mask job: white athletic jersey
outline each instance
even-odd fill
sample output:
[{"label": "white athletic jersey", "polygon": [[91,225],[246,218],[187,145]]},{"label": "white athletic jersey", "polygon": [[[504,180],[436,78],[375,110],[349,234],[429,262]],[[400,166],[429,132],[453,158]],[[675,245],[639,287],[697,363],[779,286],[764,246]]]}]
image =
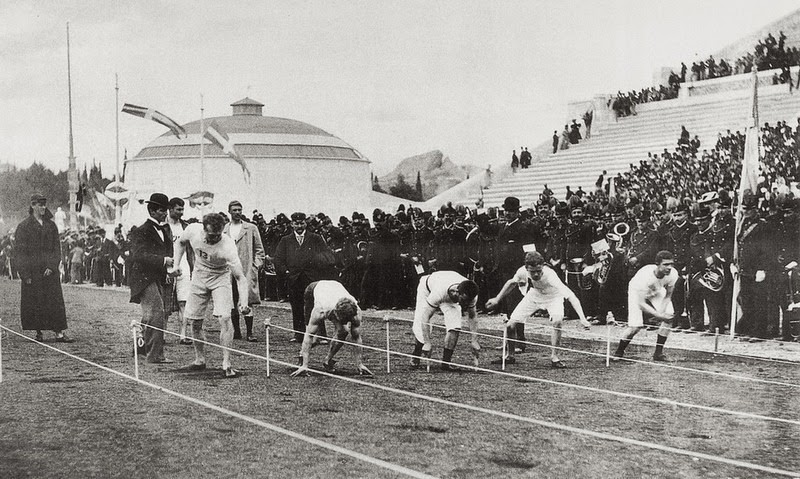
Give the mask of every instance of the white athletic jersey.
[{"label": "white athletic jersey", "polygon": [[658,265],[650,264],[642,267],[629,282],[628,290],[629,314],[640,318],[642,312],[639,305],[643,299],[647,301],[658,311],[662,313],[672,314],[674,312],[671,300],[666,300],[667,296],[667,289],[673,290],[678,278],[678,273],[676,269],[672,268],[669,274],[660,279],[655,276],[655,271]]},{"label": "white athletic jersey", "polygon": [[313,291],[314,297],[314,308],[326,314],[334,310],[336,305],[341,299],[346,298],[352,300],[354,304],[358,304],[355,298],[349,294],[343,285],[337,281],[329,280],[323,280],[318,282]]},{"label": "white athletic jersey", "polygon": [[206,243],[204,227],[201,223],[195,223],[188,226],[184,231],[181,241],[190,245],[195,253],[195,260],[194,271],[195,275],[202,273],[221,274],[229,271],[229,267],[237,263],[241,267],[237,249],[234,241],[230,236],[222,235],[221,240],[213,245]]},{"label": "white athletic jersey", "polygon": [[[445,302],[454,303],[448,294],[448,290],[451,286],[468,280],[467,278],[453,271],[437,271],[421,279],[428,291],[427,300],[428,304],[433,307],[438,307],[441,303]],[[471,306],[475,306],[477,302],[477,295],[472,302]]]},{"label": "white athletic jersey", "polygon": [[544,266],[542,270],[542,276],[540,280],[536,281],[531,278],[526,268],[523,266],[518,269],[513,279],[524,293],[523,285],[527,290],[526,295],[530,295],[533,302],[546,304],[556,300],[562,300],[566,298],[570,295],[571,291],[563,282],[555,271],[551,267]]}]

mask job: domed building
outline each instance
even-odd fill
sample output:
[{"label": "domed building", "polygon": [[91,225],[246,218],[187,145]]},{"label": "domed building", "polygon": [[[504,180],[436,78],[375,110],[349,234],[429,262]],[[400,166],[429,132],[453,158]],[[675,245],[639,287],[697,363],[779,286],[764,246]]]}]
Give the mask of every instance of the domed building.
[{"label": "domed building", "polygon": [[[162,134],[125,163],[125,186],[129,192],[128,210],[123,213],[123,223],[134,224],[147,217],[140,201],[148,199],[152,192],[162,192],[171,197],[177,196],[187,200],[185,217],[199,217],[208,212],[227,211],[228,202],[235,199],[241,201],[247,216],[257,209],[267,218],[282,212],[288,215],[295,211],[310,213],[323,212],[334,218],[357,211],[365,212],[372,206],[370,161],[341,139],[314,126],[295,120],[263,116],[262,104],[248,97],[232,104],[232,116],[205,118],[202,126],[219,132],[218,142],[210,141],[208,132],[201,145],[201,120],[182,125],[188,135],[179,139],[171,131]],[[243,162],[240,163],[220,147],[226,140]]]}]

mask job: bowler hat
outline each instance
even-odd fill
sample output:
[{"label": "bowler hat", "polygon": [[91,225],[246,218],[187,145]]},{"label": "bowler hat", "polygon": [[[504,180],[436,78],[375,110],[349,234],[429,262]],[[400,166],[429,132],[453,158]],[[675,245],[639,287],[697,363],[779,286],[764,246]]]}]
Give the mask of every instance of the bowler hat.
[{"label": "bowler hat", "polygon": [[169,209],[169,198],[165,194],[161,193],[153,193],[150,197],[146,202],[147,204],[151,204],[159,207],[165,209]]},{"label": "bowler hat", "polygon": [[520,206],[520,200],[515,197],[507,197],[504,201],[502,207],[506,212],[519,212]]}]

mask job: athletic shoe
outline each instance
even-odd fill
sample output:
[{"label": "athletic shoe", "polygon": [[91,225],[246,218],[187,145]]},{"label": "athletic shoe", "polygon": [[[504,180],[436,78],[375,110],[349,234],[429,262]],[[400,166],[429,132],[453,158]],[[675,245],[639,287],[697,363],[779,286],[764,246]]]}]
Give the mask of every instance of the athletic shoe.
[{"label": "athletic shoe", "polygon": [[248,335],[247,337],[247,341],[250,342],[258,342],[258,340],[255,336],[251,335]]},{"label": "athletic shoe", "polygon": [[224,373],[223,377],[227,379],[232,378],[236,378],[240,376],[241,374],[240,372],[236,370],[231,367],[224,369]]},{"label": "athletic shoe", "polygon": [[73,343],[76,341],[75,340],[64,335],[55,338],[55,342],[64,343]]},{"label": "athletic shoe", "polygon": [[179,344],[184,345],[191,345],[193,344],[193,340],[192,339],[184,338],[182,339],[180,339]]},{"label": "athletic shoe", "polygon": [[324,362],[322,363],[324,371],[328,372],[329,373],[333,373],[337,372],[337,370],[335,366],[336,360],[332,360],[329,362]]},{"label": "athletic shoe", "polygon": [[198,364],[193,363],[191,364],[185,368],[188,371],[202,371],[206,369],[206,363]]},{"label": "athletic shoe", "polygon": [[559,360],[557,361],[551,361],[551,368],[559,369],[563,369],[567,367],[564,363]]},{"label": "athletic shoe", "polygon": [[42,342],[43,340],[43,334],[41,331],[37,331],[36,335],[35,337],[36,341]]},{"label": "athletic shoe", "polygon": [[668,357],[662,353],[658,354],[654,354],[653,357],[653,361],[661,362],[665,362],[668,361]]},{"label": "athletic shoe", "polygon": [[442,363],[440,367],[441,371],[451,372],[455,372],[460,373],[464,371],[462,368],[452,363]]},{"label": "athletic shoe", "polygon": [[612,354],[610,358],[611,361],[616,362],[620,361],[623,359],[624,353],[618,353],[616,352]]},{"label": "athletic shoe", "polygon": [[419,368],[420,366],[420,359],[418,358],[413,358],[412,360],[411,358],[410,365],[411,369],[415,370]]}]

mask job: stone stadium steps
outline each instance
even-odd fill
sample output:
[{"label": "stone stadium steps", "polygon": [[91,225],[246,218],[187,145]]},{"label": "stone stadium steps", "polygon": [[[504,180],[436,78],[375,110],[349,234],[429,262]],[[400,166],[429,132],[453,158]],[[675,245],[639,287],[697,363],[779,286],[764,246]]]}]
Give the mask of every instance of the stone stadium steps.
[{"label": "stone stadium steps", "polygon": [[[538,199],[545,183],[554,191],[556,198],[563,199],[568,185],[575,191],[579,185],[587,192],[593,191],[595,181],[603,170],[608,171],[607,178],[629,169],[629,165],[647,158],[648,152],[660,153],[666,148],[672,152],[676,147],[681,125],[686,126],[691,136],[697,135],[701,141],[700,150],[711,149],[715,146],[718,133],[742,131],[747,123],[750,110],[750,92],[740,91],[723,98],[702,97],[640,105],[636,116],[620,118],[618,122],[605,125],[588,140],[556,154],[549,154],[526,169],[504,178],[482,192],[485,207],[500,206],[506,196],[517,196],[524,207],[531,207]],[[774,124],[780,120],[787,121],[794,129],[800,108],[800,92],[789,94],[786,85],[759,88],[759,122]],[[473,203],[478,199],[475,194],[468,202]]]}]

